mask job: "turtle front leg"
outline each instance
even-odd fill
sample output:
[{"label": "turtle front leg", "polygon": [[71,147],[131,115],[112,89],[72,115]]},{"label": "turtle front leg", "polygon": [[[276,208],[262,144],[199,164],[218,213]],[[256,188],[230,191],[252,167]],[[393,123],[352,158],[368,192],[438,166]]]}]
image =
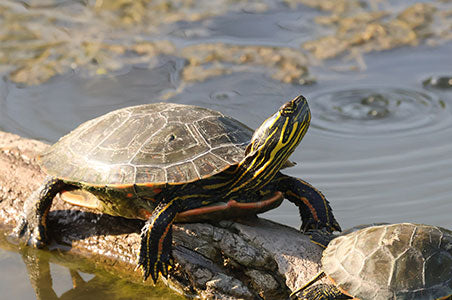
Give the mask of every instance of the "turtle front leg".
[{"label": "turtle front leg", "polygon": [[325,229],[331,232],[336,231],[341,231],[341,228],[333,215],[331,207],[323,194],[308,183],[300,179],[288,176],[280,173],[276,180],[278,184],[278,190],[282,191],[286,199],[298,206],[302,220],[302,230],[304,231],[314,229]]},{"label": "turtle front leg", "polygon": [[13,232],[14,235],[25,240],[29,245],[39,248],[44,247],[47,240],[47,216],[51,206],[53,199],[66,185],[64,182],[54,177],[48,176],[43,184],[27,198],[24,204],[24,210],[18,221],[17,225]]},{"label": "turtle front leg", "polygon": [[137,267],[141,269],[145,281],[150,274],[155,284],[160,273],[166,278],[168,275],[168,268],[173,264],[172,257],[172,224],[179,210],[178,206],[173,198],[173,200],[169,202],[161,202],[154,210],[151,216],[145,224],[141,232],[141,244],[138,263]]}]

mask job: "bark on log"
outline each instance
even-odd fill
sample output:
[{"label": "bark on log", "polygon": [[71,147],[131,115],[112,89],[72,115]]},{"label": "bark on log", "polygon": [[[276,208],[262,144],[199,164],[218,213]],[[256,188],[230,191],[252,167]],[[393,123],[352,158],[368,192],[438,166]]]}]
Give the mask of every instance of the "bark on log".
[{"label": "bark on log", "polygon": [[[321,248],[311,243],[308,238],[296,230],[270,221],[258,218],[248,218],[247,220],[223,221],[214,224],[200,223],[174,225],[173,241],[173,252],[176,262],[176,268],[172,269],[167,284],[188,295],[196,294],[207,299],[287,299],[290,291],[302,285],[318,272]],[[85,258],[95,264],[101,264],[109,271],[133,282],[142,282],[141,273],[135,270],[139,244],[139,235],[143,222],[105,215],[70,205],[56,197],[49,216],[49,234],[52,238],[50,249],[62,249],[72,256]],[[41,171],[35,160],[36,155],[49,146],[41,142],[27,139],[0,131],[0,222],[6,230],[11,230],[16,224],[16,218],[21,213],[24,201],[29,194],[42,183],[45,176]],[[152,287],[152,279],[145,282]]]}]

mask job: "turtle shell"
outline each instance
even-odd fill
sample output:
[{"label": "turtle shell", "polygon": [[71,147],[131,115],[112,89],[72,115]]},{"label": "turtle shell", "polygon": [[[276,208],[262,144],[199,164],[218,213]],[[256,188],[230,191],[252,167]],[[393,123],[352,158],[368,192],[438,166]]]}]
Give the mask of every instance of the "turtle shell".
[{"label": "turtle shell", "polygon": [[73,182],[82,182],[89,185],[112,185],[186,183],[210,176],[219,172],[243,159],[245,150],[254,131],[238,121],[219,112],[195,106],[169,103],[154,103],[120,109],[86,122],[62,138],[47,151],[41,155],[41,165],[48,174]]},{"label": "turtle shell", "polygon": [[434,299],[447,296],[452,294],[452,231],[439,227],[406,223],[368,227],[334,239],[324,251],[322,260],[323,270],[342,290],[355,297],[362,299]]}]

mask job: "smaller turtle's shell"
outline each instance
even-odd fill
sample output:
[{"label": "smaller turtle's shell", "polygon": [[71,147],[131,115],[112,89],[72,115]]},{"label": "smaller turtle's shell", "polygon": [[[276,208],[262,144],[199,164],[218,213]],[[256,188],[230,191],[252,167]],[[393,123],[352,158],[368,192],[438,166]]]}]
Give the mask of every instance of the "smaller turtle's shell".
[{"label": "smaller turtle's shell", "polygon": [[195,106],[170,103],[155,103],[120,109],[86,122],[62,138],[41,156],[41,165],[49,174],[73,182],[82,182],[89,185],[124,185],[139,184],[154,185],[168,183],[183,183],[193,181],[213,175],[242,160],[244,156],[245,149],[251,138],[253,131],[239,121],[212,110]]},{"label": "smaller turtle's shell", "polygon": [[368,227],[334,239],[323,253],[322,263],[324,272],[342,289],[355,297],[362,299],[434,299],[452,294],[452,231],[438,227],[406,223]]}]

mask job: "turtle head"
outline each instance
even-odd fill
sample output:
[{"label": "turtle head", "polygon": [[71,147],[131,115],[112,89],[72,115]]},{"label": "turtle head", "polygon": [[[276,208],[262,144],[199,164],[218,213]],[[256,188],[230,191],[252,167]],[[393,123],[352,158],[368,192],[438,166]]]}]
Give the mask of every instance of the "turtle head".
[{"label": "turtle head", "polygon": [[301,95],[297,97],[281,106],[279,110],[262,123],[262,125],[256,130],[246,151],[247,158],[253,157],[254,164],[259,165],[269,171],[272,170],[275,174],[281,168],[298,145],[308,129],[311,117],[309,108],[306,99]]}]

